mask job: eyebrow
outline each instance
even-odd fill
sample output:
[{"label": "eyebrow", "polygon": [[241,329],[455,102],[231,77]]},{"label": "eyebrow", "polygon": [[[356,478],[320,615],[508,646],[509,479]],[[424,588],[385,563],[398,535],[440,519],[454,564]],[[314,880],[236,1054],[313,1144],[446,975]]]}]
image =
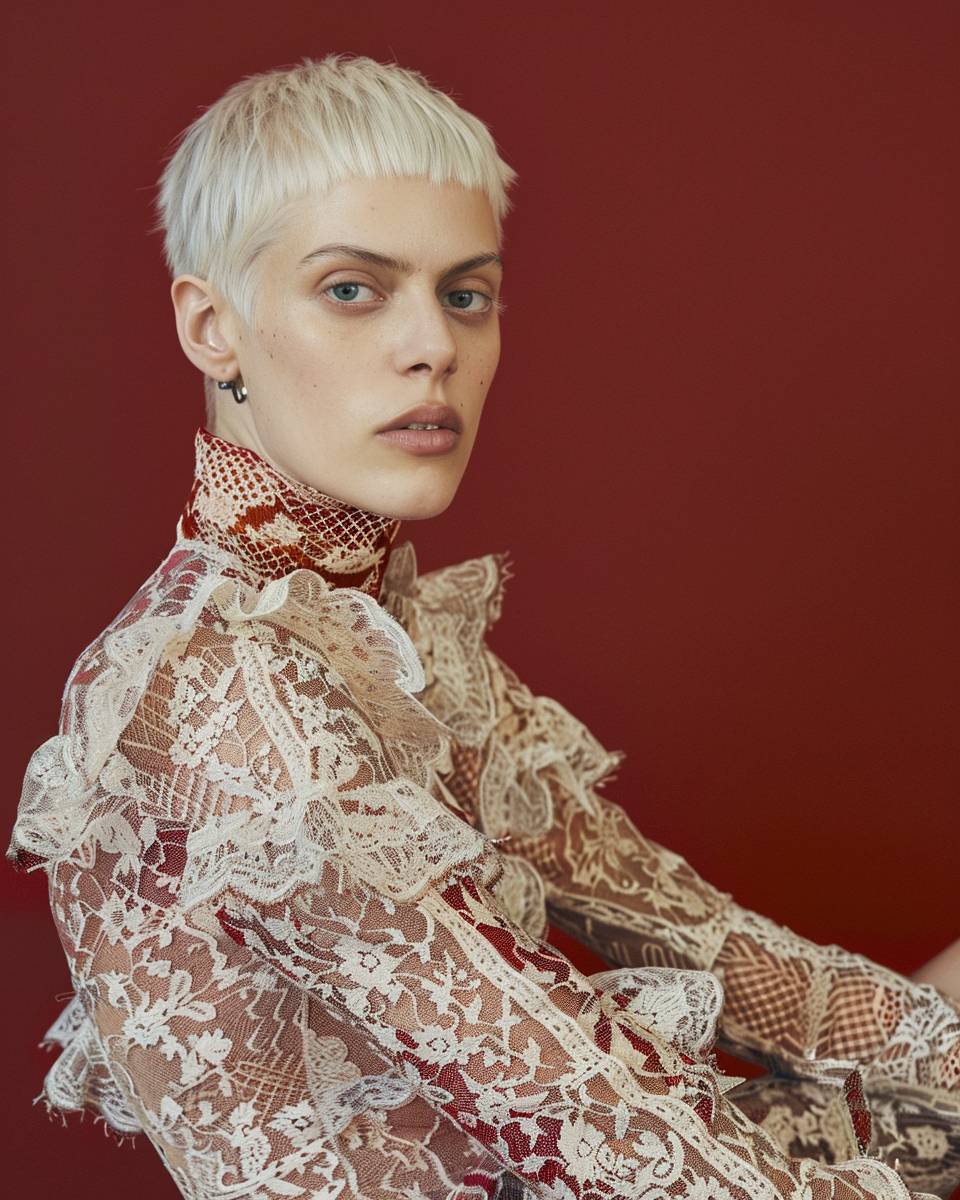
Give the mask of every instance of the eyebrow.
[{"label": "eyebrow", "polygon": [[[374,251],[360,246],[336,243],[323,246],[307,254],[300,262],[301,267],[322,258],[335,255],[351,257],[378,266],[406,274],[413,273],[414,266],[406,260]],[[441,275],[442,280],[489,264],[503,265],[501,256],[494,252],[485,252],[450,265]]]}]

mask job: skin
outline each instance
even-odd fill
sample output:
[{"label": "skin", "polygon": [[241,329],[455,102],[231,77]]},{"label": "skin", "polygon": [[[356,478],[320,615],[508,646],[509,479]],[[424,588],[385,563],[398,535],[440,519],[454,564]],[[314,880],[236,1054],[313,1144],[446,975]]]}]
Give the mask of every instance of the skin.
[{"label": "skin", "polygon": [[[210,282],[188,273],[177,277],[171,287],[179,340],[188,359],[213,380],[242,379],[250,396],[238,405],[228,391],[219,392],[212,433],[257,452],[283,474],[368,511],[404,520],[429,518],[443,512],[453,499],[467,465],[500,354],[499,303],[503,267],[495,261],[450,275],[452,265],[500,250],[492,208],[484,191],[415,177],[353,178],[287,206],[278,236],[260,253],[255,266],[258,287],[255,317],[249,326]],[[415,405],[429,402],[450,404],[460,415],[464,428],[451,452],[419,457],[377,436],[377,430]],[[410,269],[387,268],[342,252],[303,263],[311,252],[334,243],[362,247],[406,262]]]},{"label": "skin", "polygon": [[916,972],[912,978],[919,982],[931,984],[960,1002],[960,939],[958,939]]},{"label": "skin", "polygon": [[[495,221],[485,192],[418,178],[347,179],[327,192],[289,204],[278,237],[258,256],[256,315],[250,327],[209,282],[188,273],[173,280],[171,291],[180,343],[189,360],[213,380],[242,379],[249,391],[247,402],[237,405],[228,391],[219,393],[211,432],[255,451],[285,475],[368,511],[405,520],[429,518],[443,512],[453,499],[467,465],[500,355],[499,302],[503,267],[495,262],[450,275],[451,265],[499,250]],[[464,428],[453,450],[443,455],[415,456],[377,436],[376,430],[418,403],[449,403],[461,416]],[[958,941],[912,976],[960,999],[960,945]],[[407,261],[411,270],[389,269],[342,253],[303,263],[305,256],[330,243],[356,245]],[[475,292],[466,310],[458,306],[466,292]]]}]

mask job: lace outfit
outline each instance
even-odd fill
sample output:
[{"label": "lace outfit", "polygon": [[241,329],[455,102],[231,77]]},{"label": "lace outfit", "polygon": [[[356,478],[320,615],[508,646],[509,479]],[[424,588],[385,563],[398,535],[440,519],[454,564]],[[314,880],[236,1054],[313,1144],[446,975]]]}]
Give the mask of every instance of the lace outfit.
[{"label": "lace outfit", "polygon": [[[907,1197],[909,1186],[945,1193],[959,1173],[960,1011],[948,998],[836,947],[819,947],[742,908],[698,877],[683,859],[644,838],[621,807],[600,793],[623,756],[606,750],[559,702],[533,694],[484,642],[500,611],[508,559],[495,553],[419,576],[412,543],[394,544],[400,522],[365,512],[284,477],[259,456],[198,429],[193,487],[168,556],[76,663],[65,687],[59,731],[32,754],[9,854],[25,869],[43,867],[76,995],[47,1037],[63,1047],[43,1086],[47,1104],[64,1111],[93,1110],[120,1133],[146,1132],[184,1197],[478,1200],[485,1198],[744,1200],[773,1197],[843,1200]],[[598,952],[614,969],[586,977],[544,939],[549,920]],[[772,1074],[746,1084],[716,1071],[710,1052],[715,1042],[768,1065]]]}]

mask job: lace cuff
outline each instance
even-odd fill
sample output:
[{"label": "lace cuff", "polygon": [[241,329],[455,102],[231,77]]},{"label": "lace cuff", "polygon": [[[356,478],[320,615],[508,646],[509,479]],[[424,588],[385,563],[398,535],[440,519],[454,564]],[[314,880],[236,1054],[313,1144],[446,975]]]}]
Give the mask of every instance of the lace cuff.
[{"label": "lace cuff", "polygon": [[853,1067],[861,1069],[868,1094],[893,1091],[923,1094],[938,1113],[960,1119],[960,1006],[930,985],[916,983],[839,946],[816,944],[765,917],[733,905],[730,932],[713,968],[725,985],[726,999],[721,1034],[732,1052],[743,1053],[792,1076],[811,1080],[840,1077]]}]

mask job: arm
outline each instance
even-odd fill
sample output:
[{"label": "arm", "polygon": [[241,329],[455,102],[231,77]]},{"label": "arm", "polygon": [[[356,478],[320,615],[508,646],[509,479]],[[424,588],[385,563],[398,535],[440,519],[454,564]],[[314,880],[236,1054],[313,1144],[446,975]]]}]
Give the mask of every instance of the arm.
[{"label": "arm", "polygon": [[[774,1138],[788,1154],[813,1157],[830,1163],[850,1156],[838,1107],[842,1098],[835,1088],[811,1081],[766,1075],[745,1081],[729,1094],[737,1106]],[[960,1129],[957,1122],[924,1110],[923,1104],[902,1096],[871,1096],[870,1107],[872,1122],[871,1154],[879,1154],[887,1163],[896,1163],[896,1169],[910,1188],[946,1198],[952,1197],[960,1175]]]},{"label": "arm", "polygon": [[[909,1192],[891,1169],[865,1159],[830,1167],[789,1157],[721,1096],[718,1078],[709,1067],[654,1035],[629,1011],[617,1013],[567,960],[511,922],[494,898],[501,864],[486,838],[443,807],[430,788],[444,730],[417,701],[415,661],[366,596],[343,589],[331,595],[305,570],[250,600],[220,588],[194,628],[177,633],[150,679],[100,781],[88,841],[64,890],[64,919],[73,922],[73,883],[92,891],[79,957],[92,1017],[142,1124],[187,1190],[219,1162],[225,1183],[269,1179],[265,1193],[297,1181],[303,1137],[316,1138],[300,1102],[304,1067],[339,1113],[355,1093],[419,1091],[414,1104],[520,1177],[534,1195],[565,1200],[608,1200],[661,1194],[699,1200],[810,1196],[810,1200],[905,1200]],[[384,1162],[370,1145],[372,1179]],[[278,972],[296,985],[280,988]]]},{"label": "arm", "polygon": [[310,629],[266,622],[244,639],[203,633],[208,644],[171,660],[172,677],[144,699],[150,725],[131,752],[143,764],[148,744],[154,766],[149,791],[165,799],[164,764],[176,764],[177,790],[192,801],[203,796],[207,816],[190,831],[181,894],[215,913],[223,930],[364,1034],[436,1110],[491,1150],[495,1157],[543,1197],[640,1197],[666,1188],[673,1197],[810,1197],[816,1200],[907,1197],[907,1189],[890,1169],[864,1158],[832,1167],[789,1157],[722,1097],[714,1071],[649,1032],[631,1012],[614,1013],[569,961],[513,923],[494,900],[498,863],[486,840],[443,808],[429,789],[436,733],[423,709],[393,682],[401,670],[380,636],[353,637],[361,622],[352,623],[324,625],[323,645],[310,644]]},{"label": "arm", "polygon": [[[868,1067],[871,1087],[921,1089],[957,1114],[960,1086],[960,1006],[928,985],[916,983],[836,946],[819,946],[746,909],[701,879],[681,857],[643,837],[622,807],[596,791],[605,781],[597,769],[606,754],[585,727],[552,699],[534,696],[503,661],[485,648],[500,719],[491,737],[492,752],[511,759],[519,790],[549,793],[552,812],[548,828],[528,835],[517,822],[503,849],[527,858],[543,875],[550,920],[609,960],[622,965],[661,963],[713,970],[724,983],[725,1004],[720,1027],[724,1048],[759,1060],[789,1074],[814,1079],[837,1075],[854,1063]],[[551,756],[535,752],[542,742],[559,752]]]},{"label": "arm", "polygon": [[333,869],[283,902],[264,904],[225,892],[218,917],[229,935],[368,1033],[425,1100],[478,1140],[539,1196],[640,1198],[667,1180],[673,1196],[788,1197],[809,1193],[816,1198],[907,1195],[897,1177],[865,1158],[833,1167],[787,1156],[720,1095],[713,1073],[654,1037],[626,1012],[612,1017],[586,979],[549,945],[532,939],[506,918],[470,870],[433,883],[414,903],[397,903]]},{"label": "arm", "polygon": [[915,972],[912,977],[915,981],[929,983],[956,1000],[960,1000],[960,938]]}]

